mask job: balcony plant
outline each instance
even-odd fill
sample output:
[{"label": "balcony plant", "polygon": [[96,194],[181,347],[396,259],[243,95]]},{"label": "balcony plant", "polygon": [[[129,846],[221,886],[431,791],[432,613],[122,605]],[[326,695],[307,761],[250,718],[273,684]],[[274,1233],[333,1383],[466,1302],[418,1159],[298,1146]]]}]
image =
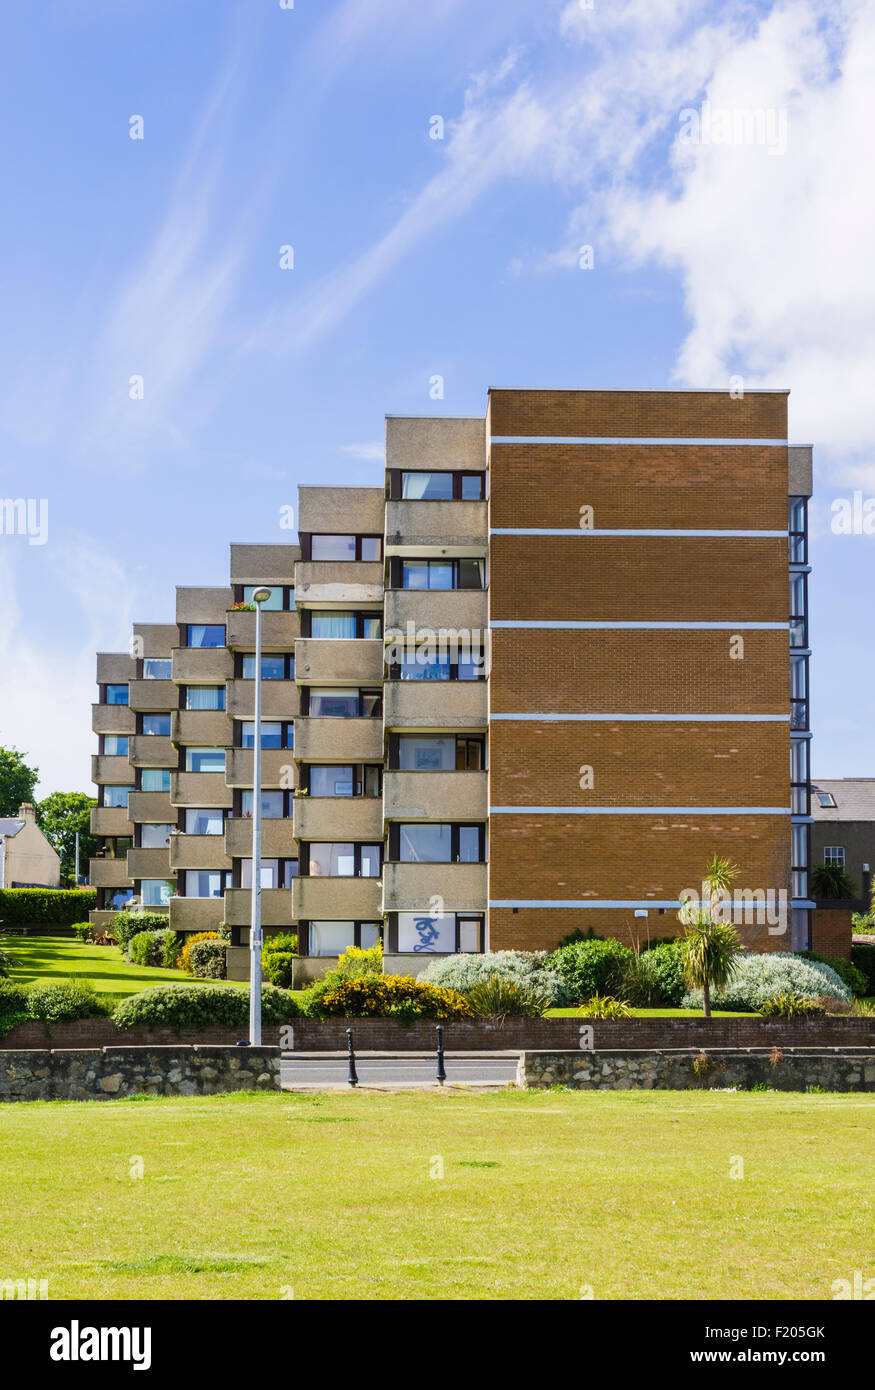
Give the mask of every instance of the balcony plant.
[{"label": "balcony plant", "polygon": [[253,603],[237,602],[230,606],[231,607],[229,611],[234,612],[250,611],[254,612],[257,608]]}]

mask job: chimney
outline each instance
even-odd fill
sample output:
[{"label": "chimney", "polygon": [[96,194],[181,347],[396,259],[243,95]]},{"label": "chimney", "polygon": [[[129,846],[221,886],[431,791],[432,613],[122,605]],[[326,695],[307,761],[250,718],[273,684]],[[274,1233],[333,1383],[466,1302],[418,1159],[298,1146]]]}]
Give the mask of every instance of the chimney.
[{"label": "chimney", "polygon": [[26,822],[35,820],[35,809],[32,803],[22,803],[19,809],[18,818]]}]

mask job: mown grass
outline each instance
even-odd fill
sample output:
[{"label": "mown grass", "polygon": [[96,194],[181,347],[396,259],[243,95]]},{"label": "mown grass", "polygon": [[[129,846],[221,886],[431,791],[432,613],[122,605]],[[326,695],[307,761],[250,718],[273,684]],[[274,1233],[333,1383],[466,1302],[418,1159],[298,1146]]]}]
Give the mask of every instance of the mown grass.
[{"label": "mown grass", "polygon": [[[0,1265],[4,1277],[48,1277],[50,1298],[131,1299],[579,1299],[588,1286],[596,1299],[829,1299],[832,1280],[870,1274],[875,1096],[712,1092],[508,1092],[266,1094],[111,1102],[10,1104],[2,1107]],[[732,1180],[730,1164],[742,1158],[745,1176]]]},{"label": "mown grass", "polygon": [[63,937],[26,937],[8,936],[0,939],[0,948],[10,954],[13,960],[11,979],[21,984],[56,984],[75,978],[91,981],[97,993],[110,994],[119,999],[136,993],[150,986],[169,983],[208,983],[194,980],[182,970],[145,967],[127,963],[119,947],[102,947]]}]

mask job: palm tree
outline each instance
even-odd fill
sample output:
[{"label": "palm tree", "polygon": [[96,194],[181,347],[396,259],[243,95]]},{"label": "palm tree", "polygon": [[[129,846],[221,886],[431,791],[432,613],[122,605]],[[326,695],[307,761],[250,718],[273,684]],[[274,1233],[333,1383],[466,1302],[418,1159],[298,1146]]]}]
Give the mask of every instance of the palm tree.
[{"label": "palm tree", "polygon": [[703,1018],[711,1018],[710,997],[712,988],[719,989],[729,982],[736,969],[736,958],[744,949],[731,922],[723,922],[718,916],[718,905],[738,874],[738,868],[729,858],[713,855],[703,877],[704,902],[684,901],[678,916],[685,928],[683,943],[684,976],[691,986],[703,988]]}]

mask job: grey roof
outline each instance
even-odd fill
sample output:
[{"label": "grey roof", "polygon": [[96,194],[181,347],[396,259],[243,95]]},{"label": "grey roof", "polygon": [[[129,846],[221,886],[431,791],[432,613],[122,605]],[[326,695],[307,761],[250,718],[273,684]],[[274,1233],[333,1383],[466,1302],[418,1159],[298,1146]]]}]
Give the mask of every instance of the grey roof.
[{"label": "grey roof", "polygon": [[0,818],[0,836],[14,837],[24,826],[25,822],[17,818]]},{"label": "grey roof", "polygon": [[[844,778],[812,781],[811,814],[814,820],[820,822],[875,821],[875,778]],[[818,791],[832,793],[836,803],[835,807],[826,808],[821,806],[816,795]]]}]

